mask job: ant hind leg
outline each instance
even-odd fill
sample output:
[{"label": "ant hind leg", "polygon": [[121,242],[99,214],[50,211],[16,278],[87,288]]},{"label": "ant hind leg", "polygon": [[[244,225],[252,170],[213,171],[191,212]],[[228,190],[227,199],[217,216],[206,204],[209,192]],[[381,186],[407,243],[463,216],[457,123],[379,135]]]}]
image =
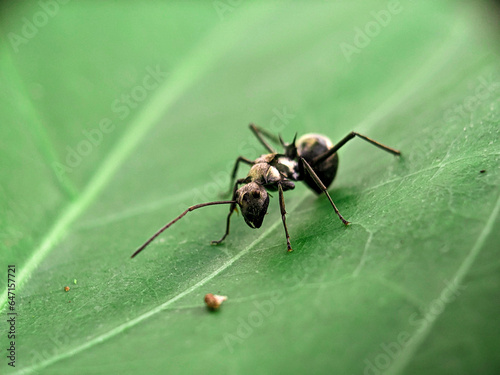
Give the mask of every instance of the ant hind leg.
[{"label": "ant hind leg", "polygon": [[352,131],[339,142],[330,149],[324,153],[314,158],[311,162],[312,165],[322,162],[335,153],[343,146],[349,141],[356,137],[360,138],[385,151],[393,154],[398,156],[402,155],[400,151],[387,146],[380,143],[370,138],[359,133]]}]

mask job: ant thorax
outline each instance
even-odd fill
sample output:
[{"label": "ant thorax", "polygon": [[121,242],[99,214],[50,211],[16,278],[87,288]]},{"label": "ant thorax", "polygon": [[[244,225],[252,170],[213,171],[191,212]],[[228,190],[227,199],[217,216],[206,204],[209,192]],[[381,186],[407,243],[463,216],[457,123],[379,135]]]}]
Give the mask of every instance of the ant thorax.
[{"label": "ant thorax", "polygon": [[291,180],[298,181],[299,179],[299,166],[298,162],[285,156],[279,156],[276,160],[276,167],[282,175]]},{"label": "ant thorax", "polygon": [[[290,179],[296,181],[299,176],[298,172],[299,168],[297,162],[283,155],[273,153],[263,155],[256,159],[254,164],[251,168],[248,175],[252,181],[272,189],[277,187],[277,183]],[[285,185],[288,189],[293,188],[293,184],[289,183],[285,183]]]},{"label": "ant thorax", "polygon": [[248,175],[252,182],[256,182],[260,185],[274,185],[281,181],[282,177],[279,172],[277,168],[270,165],[269,163],[256,161],[256,163],[251,168]]}]

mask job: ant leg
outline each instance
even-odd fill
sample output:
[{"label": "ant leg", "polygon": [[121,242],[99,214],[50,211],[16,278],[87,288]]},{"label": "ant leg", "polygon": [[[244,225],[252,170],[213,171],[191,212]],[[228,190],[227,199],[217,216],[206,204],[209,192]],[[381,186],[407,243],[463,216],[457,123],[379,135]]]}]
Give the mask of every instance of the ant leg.
[{"label": "ant leg", "polygon": [[332,155],[339,149],[356,136],[362,139],[383,150],[398,156],[402,153],[400,151],[384,145],[374,140],[356,132],[351,132],[339,142],[330,149],[324,153],[316,157],[312,160],[311,164],[315,164],[320,163],[325,160]]},{"label": "ant leg", "polygon": [[281,183],[278,183],[279,197],[279,201],[281,214],[286,236],[287,244],[287,248],[288,252],[289,252],[293,251],[291,247],[289,234],[288,231],[286,223],[286,214],[284,198],[283,189]]},{"label": "ant leg", "polygon": [[245,179],[238,179],[235,183],[233,189],[232,201],[233,201],[229,209],[229,213],[227,217],[226,224],[226,231],[222,238],[218,240],[215,240],[211,241],[212,246],[213,245],[217,245],[224,241],[224,240],[227,236],[229,234],[230,224],[230,218],[232,214],[236,209],[237,204],[235,199],[236,197],[236,192],[238,188],[238,186],[246,181],[246,177]]},{"label": "ant leg", "polygon": [[224,241],[224,240],[227,236],[229,234],[230,222],[230,218],[236,207],[236,205],[234,202],[230,207],[230,211],[227,217],[226,227],[226,231],[222,238],[218,240],[215,240],[211,241],[212,246],[213,245],[217,245]]},{"label": "ant leg", "polygon": [[320,179],[309,164],[307,162],[304,158],[300,157],[300,159],[302,162],[305,168],[309,174],[313,179],[319,188],[325,193],[329,200],[335,212],[339,217],[344,224],[348,226],[349,222],[343,218],[333,201],[328,192],[327,189]]},{"label": "ant leg", "polygon": [[233,169],[231,177],[229,190],[221,195],[224,196],[228,196],[231,192],[232,187],[234,186],[235,180],[239,165],[240,162],[243,162],[249,165],[253,165],[256,163],[255,162],[251,160],[241,156],[239,156],[236,161]]},{"label": "ant leg", "polygon": [[251,130],[255,135],[264,147],[271,153],[277,153],[277,152],[273,147],[269,145],[263,137],[264,136],[268,138],[270,140],[278,144],[281,144],[280,139],[280,138],[264,129],[261,128],[252,123],[249,126]]}]

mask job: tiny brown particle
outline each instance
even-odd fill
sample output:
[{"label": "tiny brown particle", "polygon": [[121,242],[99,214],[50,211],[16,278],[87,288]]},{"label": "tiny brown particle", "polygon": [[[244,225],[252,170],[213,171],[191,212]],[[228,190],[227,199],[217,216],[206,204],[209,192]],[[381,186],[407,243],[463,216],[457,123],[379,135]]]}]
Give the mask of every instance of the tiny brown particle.
[{"label": "tiny brown particle", "polygon": [[65,286],[64,289],[67,293],[70,289],[70,287],[69,286]]},{"label": "tiny brown particle", "polygon": [[208,308],[215,310],[219,308],[222,303],[223,302],[227,300],[227,297],[225,296],[216,295],[209,293],[210,294],[206,294],[204,300]]},{"label": "tiny brown particle", "polygon": [[480,170],[480,173],[485,173],[487,171],[483,169],[484,170]]}]

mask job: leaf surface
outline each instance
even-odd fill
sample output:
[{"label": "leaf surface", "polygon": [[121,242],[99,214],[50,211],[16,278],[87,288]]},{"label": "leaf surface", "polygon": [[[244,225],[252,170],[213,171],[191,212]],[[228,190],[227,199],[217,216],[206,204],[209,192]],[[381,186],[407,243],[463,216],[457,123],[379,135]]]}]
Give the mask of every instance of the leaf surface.
[{"label": "leaf surface", "polygon": [[[203,373],[344,373],[348,374],[497,373],[499,340],[498,309],[500,286],[498,251],[500,227],[499,114],[500,73],[498,35],[490,3],[454,1],[400,2],[399,11],[390,12],[386,2],[270,3],[231,4],[223,13],[218,3],[72,3],[61,5],[26,43],[15,44],[12,33],[23,35],[23,26],[41,11],[41,4],[2,5],[0,58],[2,93],[0,154],[2,159],[0,201],[2,216],[0,265],[5,276],[8,264],[16,265],[17,361],[14,369],[2,364],[2,373],[23,374]],[[209,242],[223,234],[227,207],[210,207],[188,214],[132,261],[129,255],[159,227],[193,204],[214,200],[229,186],[229,174],[237,155],[254,158],[265,152],[246,127],[249,121],[282,134],[285,140],[310,132],[326,134],[335,142],[354,129],[403,152],[398,159],[356,139],[339,151],[340,171],[329,190],[340,211],[353,224],[343,227],[325,197],[315,195],[301,184],[286,194],[287,220],[294,252],[287,254],[276,193],[261,230],[251,230],[234,214],[230,235],[222,246],[210,246]],[[227,294],[228,299],[217,313],[209,313],[202,304],[205,293]],[[7,291],[2,284],[2,308],[8,308]],[[7,334],[2,334],[3,347],[8,348]]]}]

